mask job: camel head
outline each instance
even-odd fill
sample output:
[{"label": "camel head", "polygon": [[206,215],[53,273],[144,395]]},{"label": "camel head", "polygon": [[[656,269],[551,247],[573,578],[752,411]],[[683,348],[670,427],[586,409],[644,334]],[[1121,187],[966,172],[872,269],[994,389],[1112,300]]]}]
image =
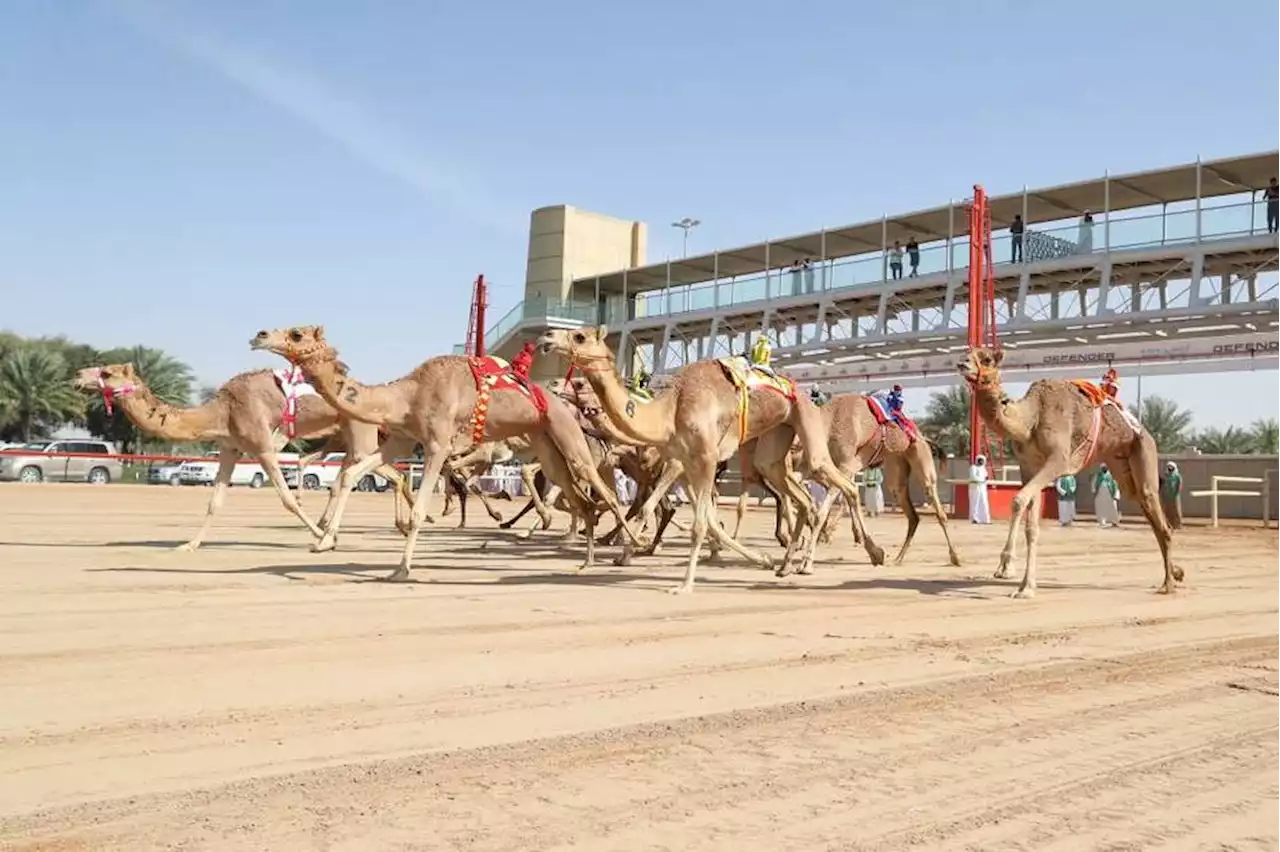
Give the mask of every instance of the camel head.
[{"label": "camel head", "polygon": [[603,368],[606,364],[612,369],[613,355],[606,343],[607,327],[601,326],[597,328],[587,327],[568,330],[549,330],[537,340],[538,351],[544,354],[554,353],[566,356],[574,366]]},{"label": "camel head", "polygon": [[326,361],[336,361],[337,351],[324,339],[324,326],[296,326],[291,328],[259,331],[249,342],[251,349],[269,351],[282,356],[294,364],[306,365]]},{"label": "camel head", "polygon": [[963,378],[970,383],[981,387],[994,386],[1000,384],[1000,374],[999,369],[1003,359],[1003,351],[998,349],[994,350],[983,347],[977,347],[971,349],[957,365],[958,371]]},{"label": "camel head", "polygon": [[131,395],[139,389],[141,381],[132,362],[80,369],[74,376],[72,382],[76,389],[82,391],[101,392],[103,399],[103,403],[108,414],[113,414],[113,401],[120,397]]}]

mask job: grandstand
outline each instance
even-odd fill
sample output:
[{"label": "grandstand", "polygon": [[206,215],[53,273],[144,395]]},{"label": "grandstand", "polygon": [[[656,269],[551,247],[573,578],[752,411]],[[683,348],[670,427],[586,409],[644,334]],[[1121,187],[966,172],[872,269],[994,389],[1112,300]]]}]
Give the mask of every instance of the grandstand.
[{"label": "grandstand", "polygon": [[[695,360],[748,350],[754,334],[770,334],[777,364],[802,381],[818,381],[832,391],[860,390],[891,380],[913,385],[953,384],[955,355],[965,347],[968,245],[966,199],[956,198],[939,207],[646,265],[646,225],[563,206],[533,212],[525,299],[488,330],[489,351],[510,357],[522,342],[548,329],[605,323],[624,370],[640,365],[660,376]],[[1277,150],[1091,180],[991,197],[998,324],[1009,367],[1022,380],[1080,370],[1080,364],[1138,365],[1144,374],[1270,369],[1277,368],[1277,234],[1268,230],[1260,191],[1277,172]],[[892,245],[913,239],[920,244],[918,273],[895,279],[888,264]],[[1019,262],[1013,262],[1015,237],[1008,230],[1017,215],[1025,226]]]}]

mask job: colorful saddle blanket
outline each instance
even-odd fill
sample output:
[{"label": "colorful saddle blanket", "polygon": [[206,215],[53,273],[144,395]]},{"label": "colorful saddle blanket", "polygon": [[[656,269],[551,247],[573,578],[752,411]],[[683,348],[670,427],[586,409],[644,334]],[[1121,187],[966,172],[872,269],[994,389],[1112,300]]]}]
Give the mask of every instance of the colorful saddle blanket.
[{"label": "colorful saddle blanket", "polygon": [[1080,445],[1074,449],[1073,455],[1080,454],[1083,459],[1078,469],[1083,470],[1091,464],[1097,452],[1097,443],[1101,430],[1103,410],[1108,406],[1113,407],[1132,430],[1136,439],[1142,432],[1142,427],[1137,418],[1111,397],[1099,386],[1087,380],[1074,379],[1070,382],[1084,395],[1093,409],[1092,420],[1088,434]]},{"label": "colorful saddle blanket", "polygon": [[790,379],[753,364],[742,355],[717,359],[719,364],[737,388],[749,392],[766,388],[779,393],[791,401],[795,401],[797,392],[795,383]]},{"label": "colorful saddle blanket", "polygon": [[476,383],[477,400],[471,418],[472,440],[475,445],[483,444],[491,395],[493,391],[512,391],[520,393],[529,400],[540,414],[545,416],[548,409],[548,402],[543,389],[513,372],[508,362],[492,356],[468,358],[468,363]]},{"label": "colorful saddle blanket", "polygon": [[918,428],[912,419],[903,412],[899,411],[896,415],[892,416],[888,413],[879,399],[872,395],[864,396],[868,407],[877,423],[882,427],[889,423],[894,423],[908,436],[909,442],[914,443],[919,436]]}]

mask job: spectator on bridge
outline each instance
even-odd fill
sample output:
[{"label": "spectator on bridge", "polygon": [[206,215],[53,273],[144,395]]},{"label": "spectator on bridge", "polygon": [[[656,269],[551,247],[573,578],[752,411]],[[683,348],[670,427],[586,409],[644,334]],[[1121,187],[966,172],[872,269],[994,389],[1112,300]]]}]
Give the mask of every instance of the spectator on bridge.
[{"label": "spectator on bridge", "polygon": [[1014,219],[1010,226],[1009,230],[1011,237],[1011,263],[1018,263],[1023,262],[1023,238],[1025,227],[1022,217],[1019,213]]},{"label": "spectator on bridge", "polygon": [[801,264],[804,282],[804,293],[812,293],[815,289],[815,275],[810,258],[805,258]]},{"label": "spectator on bridge", "polygon": [[1055,484],[1057,499],[1059,523],[1063,526],[1069,526],[1074,522],[1076,515],[1076,499],[1077,483],[1074,475],[1068,474],[1058,478]]},{"label": "spectator on bridge", "polygon": [[1176,530],[1182,527],[1181,495],[1182,489],[1182,477],[1176,463],[1169,460],[1166,465],[1166,472],[1160,483],[1160,497],[1166,517],[1171,527]]},{"label": "spectator on bridge", "polygon": [[1077,251],[1080,253],[1092,253],[1093,247],[1093,216],[1087,209],[1080,220],[1079,224],[1077,244]]},{"label": "spectator on bridge", "polygon": [[801,267],[802,265],[800,260],[796,260],[789,266],[790,290],[790,295],[798,295],[801,291]]},{"label": "spectator on bridge", "polygon": [[900,241],[895,240],[894,244],[889,253],[889,265],[891,272],[891,276],[893,280],[899,280],[902,278],[903,258],[903,248]]},{"label": "spectator on bridge", "polygon": [[917,277],[920,257],[920,251],[918,242],[913,235],[907,242],[906,247],[910,268],[909,277]]},{"label": "spectator on bridge", "polygon": [[1278,185],[1277,178],[1273,177],[1270,181],[1269,186],[1262,191],[1266,202],[1266,216],[1268,233],[1276,233],[1280,224],[1280,185]]}]

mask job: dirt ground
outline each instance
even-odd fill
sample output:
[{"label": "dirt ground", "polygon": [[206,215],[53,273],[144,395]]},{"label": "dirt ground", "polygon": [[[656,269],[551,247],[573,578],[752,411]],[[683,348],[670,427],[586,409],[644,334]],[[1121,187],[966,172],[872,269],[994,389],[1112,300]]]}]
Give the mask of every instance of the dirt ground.
[{"label": "dirt ground", "polygon": [[[454,531],[454,517],[426,530],[410,584],[375,583],[399,558],[389,495],[356,494],[336,553],[310,555],[307,535],[268,491],[234,490],[206,549],[194,554],[165,551],[197,528],[209,493],[202,489],[134,486],[0,485],[0,848],[32,850],[607,850],[1036,849],[1277,849],[1277,531],[1189,529],[1175,541],[1188,581],[1175,597],[1154,594],[1161,576],[1157,547],[1145,527],[1044,529],[1038,599],[1011,601],[1012,582],[990,580],[1004,528],[953,525],[964,568],[947,567],[937,524],[926,516],[905,566],[872,568],[844,528],[812,576],[781,580],[736,560],[706,566],[692,597],[662,594],[681,574],[687,538],[677,531],[662,555],[578,576],[579,546],[561,550],[553,532],[524,545],[508,539],[473,503],[472,530]],[[869,521],[881,544],[897,549],[905,524],[895,513]],[[753,510],[749,542],[770,547],[772,512]]]}]

